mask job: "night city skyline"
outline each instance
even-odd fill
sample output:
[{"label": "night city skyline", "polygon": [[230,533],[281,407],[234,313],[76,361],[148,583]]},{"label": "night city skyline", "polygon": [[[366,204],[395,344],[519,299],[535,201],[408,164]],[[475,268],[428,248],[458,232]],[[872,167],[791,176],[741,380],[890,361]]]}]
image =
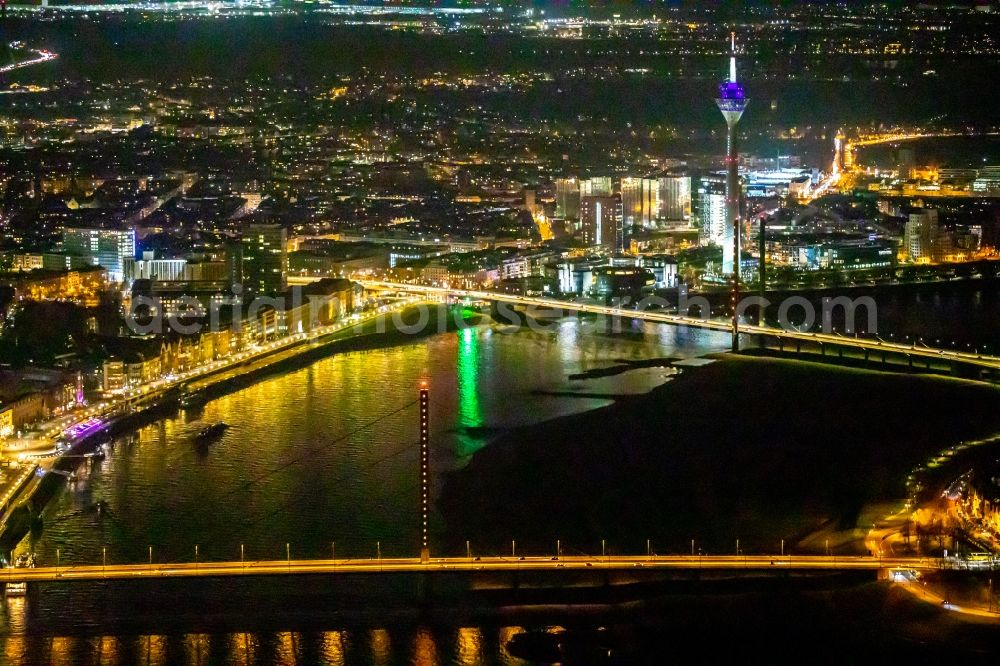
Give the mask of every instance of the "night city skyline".
[{"label": "night city skyline", "polygon": [[1000,73],[1000,5],[996,2],[691,2],[345,3],[266,0],[85,3],[37,0],[0,7],[0,664],[471,664],[854,663],[859,657],[988,664],[1000,633],[1000,448],[1000,121],[989,85]]}]

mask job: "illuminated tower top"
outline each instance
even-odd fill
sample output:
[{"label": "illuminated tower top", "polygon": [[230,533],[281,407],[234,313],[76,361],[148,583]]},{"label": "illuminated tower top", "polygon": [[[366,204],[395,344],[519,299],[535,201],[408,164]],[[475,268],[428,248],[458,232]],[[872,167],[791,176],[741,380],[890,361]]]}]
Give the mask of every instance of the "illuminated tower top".
[{"label": "illuminated tower top", "polygon": [[736,66],[736,62],[735,35],[734,31],[731,35],[731,44],[730,67],[729,82],[733,83],[737,83]]},{"label": "illuminated tower top", "polygon": [[733,128],[739,121],[746,107],[748,101],[743,88],[737,79],[736,66],[736,56],[735,33],[731,33],[731,48],[728,80],[721,84],[719,88],[719,96],[716,101],[729,127]]}]

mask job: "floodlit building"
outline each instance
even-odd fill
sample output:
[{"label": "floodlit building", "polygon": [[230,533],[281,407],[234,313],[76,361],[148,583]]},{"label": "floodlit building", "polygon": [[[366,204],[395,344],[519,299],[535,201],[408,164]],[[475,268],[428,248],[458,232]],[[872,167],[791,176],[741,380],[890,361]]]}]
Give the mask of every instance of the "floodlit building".
[{"label": "floodlit building", "polygon": [[579,258],[575,259],[568,259],[561,262],[557,265],[559,291],[565,294],[580,294],[589,293],[593,286],[595,278],[594,271],[605,263],[601,260],[594,258]]},{"label": "floodlit building", "polygon": [[979,170],[978,174],[972,184],[973,193],[996,194],[1000,195],[1000,166],[988,166]]},{"label": "floodlit building", "polygon": [[109,281],[120,282],[124,280],[125,262],[129,258],[134,259],[136,252],[136,241],[134,229],[122,230],[91,228],[66,228],[63,232],[63,250],[66,255],[80,257],[87,263],[101,266],[107,270]]},{"label": "floodlit building", "polygon": [[187,261],[183,259],[154,259],[154,252],[143,252],[143,259],[127,258],[124,263],[124,279],[128,281],[139,279],[148,279],[164,281],[175,281],[185,279],[185,272]]},{"label": "floodlit building", "polygon": [[571,219],[575,220],[579,218],[580,198],[581,191],[580,182],[576,177],[562,178],[555,180],[555,197],[556,205],[554,217],[564,219]]},{"label": "floodlit building", "polygon": [[287,235],[283,226],[276,224],[261,224],[251,223],[244,225],[241,246],[241,266],[244,292],[251,295],[277,294],[284,291],[287,285],[288,264]]},{"label": "floodlit building", "polygon": [[606,196],[611,196],[613,193],[613,183],[611,177],[592,177],[594,178],[585,179],[580,182],[580,197],[597,196],[597,197]]},{"label": "floodlit building", "polygon": [[622,233],[622,222],[621,199],[616,196],[586,196],[581,198],[581,206],[580,211],[583,240],[587,245],[612,250],[621,249],[623,240]]},{"label": "floodlit building", "polygon": [[678,265],[676,260],[673,256],[667,255],[645,255],[638,258],[638,266],[647,270],[653,275],[655,288],[673,288],[677,286],[678,282]]},{"label": "floodlit building", "polygon": [[627,177],[621,179],[621,192],[623,215],[623,222],[626,227],[636,226],[644,228],[653,227],[659,211],[659,184],[656,178],[643,178]]},{"label": "floodlit building", "polygon": [[799,169],[785,168],[785,169],[761,171],[755,170],[746,172],[746,192],[748,197],[759,197],[790,196],[794,198],[804,198],[810,195],[813,183],[814,175],[810,169]]},{"label": "floodlit building", "polygon": [[660,176],[657,180],[658,184],[658,209],[656,213],[656,218],[660,224],[670,225],[676,223],[690,224],[692,213],[692,179],[690,175],[682,174]]},{"label": "floodlit building", "polygon": [[934,246],[939,236],[938,221],[938,211],[934,209],[926,209],[909,213],[904,234],[904,246],[908,258],[911,262],[926,263],[931,261],[934,256]]},{"label": "floodlit building", "polygon": [[722,246],[727,237],[727,225],[726,182],[724,177],[718,176],[707,176],[699,179],[697,197],[697,222],[699,229],[699,243],[704,246],[712,244]]}]

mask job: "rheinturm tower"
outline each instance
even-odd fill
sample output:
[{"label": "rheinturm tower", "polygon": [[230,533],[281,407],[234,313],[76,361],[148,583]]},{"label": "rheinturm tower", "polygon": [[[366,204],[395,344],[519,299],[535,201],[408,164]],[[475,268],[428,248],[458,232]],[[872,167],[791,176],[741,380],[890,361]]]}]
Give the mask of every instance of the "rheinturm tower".
[{"label": "rheinturm tower", "polygon": [[741,191],[738,170],[738,155],[736,145],[736,127],[742,116],[748,102],[743,88],[737,80],[736,61],[735,32],[731,36],[731,48],[728,79],[720,85],[717,104],[727,123],[726,184],[726,222],[723,246],[723,274],[732,275],[738,263],[737,257],[741,241],[740,236],[740,209]]}]

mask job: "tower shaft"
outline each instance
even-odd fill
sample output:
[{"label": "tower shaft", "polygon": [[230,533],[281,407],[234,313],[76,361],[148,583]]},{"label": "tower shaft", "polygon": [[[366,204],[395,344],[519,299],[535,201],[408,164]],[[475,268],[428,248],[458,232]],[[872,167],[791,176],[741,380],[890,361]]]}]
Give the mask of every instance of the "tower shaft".
[{"label": "tower shaft", "polygon": [[741,244],[741,189],[739,178],[736,128],[748,103],[743,89],[737,79],[735,33],[732,37],[728,79],[719,86],[719,96],[716,101],[727,125],[726,180],[726,237],[723,246],[723,273],[732,275],[732,351],[738,351],[738,308]]}]

